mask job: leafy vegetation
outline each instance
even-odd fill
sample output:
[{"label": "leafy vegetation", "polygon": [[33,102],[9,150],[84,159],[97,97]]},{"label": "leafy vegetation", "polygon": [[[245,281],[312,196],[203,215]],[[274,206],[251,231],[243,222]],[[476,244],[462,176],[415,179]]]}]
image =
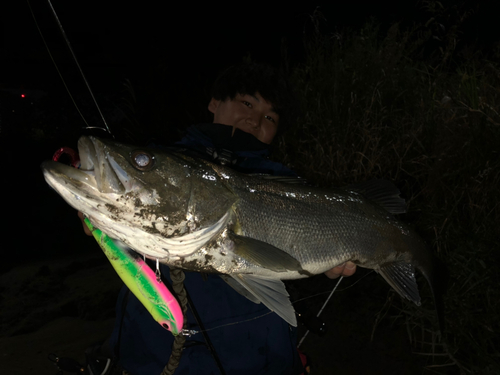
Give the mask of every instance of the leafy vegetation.
[{"label": "leafy vegetation", "polygon": [[[395,182],[408,202],[408,212],[402,219],[414,225],[446,266],[450,277],[445,304],[447,328],[441,340],[437,337],[434,313],[396,299],[384,307],[386,319],[390,316],[400,324],[405,325],[417,352],[433,356],[433,364],[426,368],[433,373],[500,373],[498,312],[500,308],[499,279],[497,268],[499,264],[500,188],[500,70],[498,64],[472,46],[460,44],[460,25],[467,15],[457,13],[456,24],[443,31],[438,17],[446,12],[440,8],[431,8],[439,2],[428,2],[429,11],[434,12],[427,23],[406,28],[397,23],[383,31],[372,22],[359,31],[328,34],[313,32],[305,41],[307,60],[290,71],[302,107],[302,115],[297,124],[280,139],[276,158],[292,167],[314,185],[339,186],[375,178],[384,178]],[[424,306],[432,306],[430,291],[424,289]]]}]

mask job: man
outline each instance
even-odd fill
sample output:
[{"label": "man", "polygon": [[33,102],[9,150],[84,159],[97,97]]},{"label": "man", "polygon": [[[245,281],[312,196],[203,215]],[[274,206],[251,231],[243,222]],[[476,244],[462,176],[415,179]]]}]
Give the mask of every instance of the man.
[{"label": "man", "polygon": [[[187,328],[198,331],[206,330],[214,350],[210,350],[202,334],[198,333],[187,339],[176,375],[187,374],[219,374],[221,365],[225,374],[301,374],[303,371],[296,348],[296,330],[262,304],[255,304],[236,292],[217,275],[204,275],[186,271],[185,287],[202,322],[197,321],[192,310],[188,309]],[[213,124],[202,124],[190,127],[185,137],[177,145],[189,154],[223,164],[245,173],[266,173],[275,175],[294,176],[294,172],[280,164],[269,160],[270,145],[277,134],[290,123],[295,103],[285,80],[270,67],[257,64],[242,64],[228,69],[216,80],[208,107],[214,118]],[[109,343],[121,366],[131,374],[145,375],[161,373],[170,356],[173,336],[154,321],[138,300],[123,287],[119,297],[115,328]],[[355,264],[348,262],[325,273],[328,277],[349,276],[355,272]],[[170,282],[167,267],[162,265],[162,275]]]}]

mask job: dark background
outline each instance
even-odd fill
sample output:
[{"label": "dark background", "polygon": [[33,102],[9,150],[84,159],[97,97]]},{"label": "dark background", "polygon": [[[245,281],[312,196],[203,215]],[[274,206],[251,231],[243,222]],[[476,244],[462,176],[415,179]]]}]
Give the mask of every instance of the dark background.
[{"label": "dark background", "polygon": [[[332,2],[327,6],[297,4],[283,7],[267,4],[239,3],[230,7],[209,3],[201,6],[168,4],[164,11],[164,2],[140,2],[127,5],[117,1],[73,1],[53,0],[52,4],[57,13],[81,66],[114,133],[126,138],[145,140],[154,137],[158,142],[169,143],[179,137],[183,129],[190,124],[209,119],[206,107],[212,82],[222,69],[248,56],[256,61],[270,63],[277,67],[291,67],[304,61],[304,37],[314,29],[317,19],[323,33],[342,32],[345,28],[360,29],[371,17],[385,29],[396,21],[408,26],[416,22],[425,22],[430,16],[423,1],[401,2],[396,6],[379,1]],[[1,36],[0,55],[0,140],[1,190],[3,205],[0,229],[3,237],[1,275],[18,266],[42,260],[70,259],[79,254],[100,256],[100,250],[93,239],[84,235],[75,211],[53,192],[44,181],[39,165],[62,146],[75,147],[78,137],[88,131],[74,106],[48,53],[27,2],[18,1],[0,5]],[[32,1],[31,6],[40,30],[67,85],[90,126],[103,126],[46,1]],[[470,9],[470,14],[463,27],[461,42],[469,42],[481,47],[485,54],[493,53],[499,34],[494,7],[490,2],[462,2],[461,9]],[[455,24],[453,17],[464,12],[451,12],[442,16],[442,28]],[[346,361],[352,360],[354,354],[346,348]],[[363,302],[359,300],[350,302],[363,308]],[[343,342],[337,339],[338,350],[342,350]],[[102,130],[93,130],[94,134],[101,135]],[[123,86],[128,82],[133,92]],[[111,309],[115,298],[109,297]]]}]

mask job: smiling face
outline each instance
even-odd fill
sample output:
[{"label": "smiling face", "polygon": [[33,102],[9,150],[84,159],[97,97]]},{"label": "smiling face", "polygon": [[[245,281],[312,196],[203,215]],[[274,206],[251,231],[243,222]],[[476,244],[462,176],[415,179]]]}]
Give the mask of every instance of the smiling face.
[{"label": "smiling face", "polygon": [[273,108],[272,104],[267,101],[257,92],[253,95],[245,94],[246,95],[236,94],[235,99],[217,100],[212,98],[208,106],[209,111],[214,114],[214,123],[218,123],[230,126],[253,135],[260,141],[269,145],[276,135],[279,123],[279,116]]}]

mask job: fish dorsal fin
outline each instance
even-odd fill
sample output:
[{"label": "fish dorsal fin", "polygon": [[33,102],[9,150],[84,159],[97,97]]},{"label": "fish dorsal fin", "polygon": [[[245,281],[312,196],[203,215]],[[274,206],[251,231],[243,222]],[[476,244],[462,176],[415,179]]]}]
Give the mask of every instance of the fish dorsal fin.
[{"label": "fish dorsal fin", "polygon": [[[248,274],[236,274],[231,276],[257,299],[281,317],[289,324],[295,327],[297,326],[295,311],[289,299],[289,295],[282,280],[274,279],[261,278]],[[255,302],[252,298],[251,300]]]},{"label": "fish dorsal fin", "polygon": [[258,240],[243,236],[237,235],[230,231],[227,236],[233,241],[234,245],[233,252],[237,255],[247,260],[252,263],[262,267],[276,272],[297,271],[303,271],[300,262],[284,251],[272,245]]},{"label": "fish dorsal fin", "polygon": [[420,297],[415,276],[415,269],[413,265],[405,262],[392,262],[381,265],[378,271],[391,286],[402,296],[413,302],[420,307]]},{"label": "fish dorsal fin", "polygon": [[406,212],[406,203],[404,199],[400,197],[400,191],[392,182],[381,179],[373,179],[365,182],[348,186],[344,189],[354,191],[361,194],[369,200],[378,204],[392,214],[400,214]]}]

